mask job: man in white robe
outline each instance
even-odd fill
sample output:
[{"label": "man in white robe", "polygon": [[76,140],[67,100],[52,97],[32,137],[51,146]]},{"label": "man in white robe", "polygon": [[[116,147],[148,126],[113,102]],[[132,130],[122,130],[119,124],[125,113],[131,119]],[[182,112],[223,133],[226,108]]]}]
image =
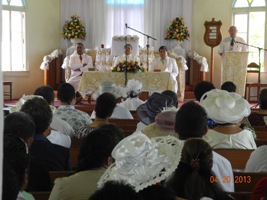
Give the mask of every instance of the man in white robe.
[{"label": "man in white robe", "polygon": [[138,62],[139,66],[140,64],[140,60],[138,56],[134,56],[130,53],[132,53],[132,45],[130,44],[126,44],[124,47],[124,54],[116,57],[115,61],[114,62],[113,67],[114,67],[120,63],[121,62],[125,61],[127,58],[127,61],[134,61]]}]

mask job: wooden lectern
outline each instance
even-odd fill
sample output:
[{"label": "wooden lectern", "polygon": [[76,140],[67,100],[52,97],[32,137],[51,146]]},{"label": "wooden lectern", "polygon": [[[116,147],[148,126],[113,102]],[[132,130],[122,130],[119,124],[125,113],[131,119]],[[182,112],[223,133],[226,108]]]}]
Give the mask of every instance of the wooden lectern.
[{"label": "wooden lectern", "polygon": [[231,81],[236,85],[237,89],[237,93],[244,97],[245,92],[246,78],[247,73],[248,53],[250,52],[225,52],[222,57],[221,77],[221,83],[223,83],[226,81]]}]

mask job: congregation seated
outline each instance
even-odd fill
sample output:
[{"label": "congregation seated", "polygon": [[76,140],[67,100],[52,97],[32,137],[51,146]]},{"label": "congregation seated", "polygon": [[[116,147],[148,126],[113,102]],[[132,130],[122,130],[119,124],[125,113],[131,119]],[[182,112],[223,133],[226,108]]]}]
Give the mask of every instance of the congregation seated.
[{"label": "congregation seated", "polygon": [[126,108],[131,111],[135,111],[140,105],[146,103],[140,99],[139,98],[141,92],[142,86],[142,82],[139,81],[134,79],[132,79],[128,81],[125,89],[126,91],[127,96],[126,100],[122,101],[119,105],[120,105]]},{"label": "congregation seated", "polygon": [[236,86],[233,82],[229,81],[224,82],[221,86],[221,90],[225,90],[229,92],[236,92]]},{"label": "congregation seated", "polygon": [[[48,140],[54,144],[55,144],[68,148],[70,148],[71,145],[71,141],[70,137],[74,136],[74,131],[72,127],[65,121],[61,119],[53,114],[52,121],[50,125],[51,131],[49,135],[47,137]],[[37,88],[34,93],[34,95],[38,95],[43,97],[46,100],[50,107],[53,113],[55,112],[56,108],[55,106],[54,108],[54,92],[51,86],[45,85],[47,86],[42,86]]]},{"label": "congregation seated", "polygon": [[158,93],[154,93],[150,96],[149,96],[146,102],[138,107],[136,111],[137,114],[140,120],[140,121],[137,125],[136,132],[138,132],[142,130],[143,128],[152,123],[155,122],[155,118],[157,114],[162,112],[162,110],[163,110],[170,107],[174,107],[175,106],[173,101],[171,97],[169,96]]},{"label": "congregation seated", "polygon": [[101,177],[98,183],[99,188],[103,187],[106,182],[111,181],[123,181],[133,186],[136,192],[142,193],[141,191],[150,186],[158,184],[167,179],[175,170],[178,164],[177,152],[179,152],[178,139],[174,137],[170,136],[158,137],[149,139],[148,137],[143,134],[134,133],[120,141],[113,150],[111,155],[116,160],[113,164],[109,166],[105,172]]},{"label": "congregation seated", "polygon": [[187,199],[200,199],[203,197],[208,197],[212,199],[220,200],[234,199],[228,196],[226,192],[222,190],[218,183],[211,181],[211,177],[217,177],[212,171],[213,162],[213,158],[212,148],[202,139],[193,138],[187,140],[184,144],[181,155],[181,159],[177,168],[172,177],[166,183],[167,187],[175,191],[177,197]]},{"label": "congregation seated", "polygon": [[33,196],[25,191],[24,191],[27,185],[28,181],[28,174],[30,158],[28,148],[25,142],[19,137],[15,134],[9,133],[5,133],[3,140],[3,148],[4,152],[3,157],[3,174],[2,199],[14,200],[23,199],[33,199]]},{"label": "congregation seated", "polygon": [[[178,134],[180,146],[180,153],[177,155],[181,155],[182,149],[186,140],[192,138],[202,138],[207,132],[207,119],[208,121],[207,114],[203,107],[193,101],[190,101],[183,104],[177,112],[176,116],[174,130]],[[218,177],[229,176],[231,181],[226,184],[221,180],[219,178],[218,182],[224,191],[229,192],[234,192],[234,183],[233,170],[231,165],[229,161],[225,158],[212,150],[213,158],[212,172],[218,176]],[[179,156],[179,161],[181,157]]]},{"label": "congregation seated", "polygon": [[85,137],[87,135],[93,130],[99,126],[110,123],[108,121],[112,114],[116,105],[116,99],[114,95],[110,93],[103,93],[97,98],[95,108],[95,118],[92,123],[82,126],[80,128],[77,132],[76,136],[79,138]]},{"label": "congregation seated", "polygon": [[122,181],[107,181],[102,188],[100,188],[94,193],[90,196],[89,200],[106,200],[110,199],[123,200],[145,200],[143,199],[142,199],[140,194],[137,193],[131,185],[126,183]]},{"label": "congregation seated", "polygon": [[166,110],[156,115],[155,120],[156,121],[152,123],[142,129],[141,132],[142,133],[149,137],[149,138],[161,136],[166,136],[170,135],[175,137],[178,138],[178,134],[174,131],[175,118],[176,116],[177,110]]},{"label": "congregation seated", "polygon": [[251,126],[266,126],[267,118],[267,89],[262,89],[259,95],[258,103],[259,105],[259,111],[257,112],[252,112],[248,117],[249,123],[250,121]]},{"label": "congregation seated", "polygon": [[204,94],[201,98],[200,103],[206,111],[208,116],[216,123],[214,128],[208,130],[207,134],[204,136],[204,140],[208,142],[212,148],[228,148],[251,149],[256,149],[257,147],[254,139],[253,134],[250,130],[241,128],[241,124],[240,123],[243,118],[248,116],[251,112],[249,103],[237,93],[229,92],[222,90],[214,89]]},{"label": "congregation seated", "polygon": [[89,124],[92,122],[92,121],[89,115],[85,112],[79,110],[74,107],[75,97],[75,90],[73,86],[71,84],[67,83],[62,83],[58,88],[58,94],[57,94],[59,102],[59,107],[55,110],[54,115],[65,121],[73,128],[74,132],[74,136],[76,136],[76,133],[79,128],[84,125]]},{"label": "congregation seated", "polygon": [[245,169],[246,172],[267,172],[267,156],[266,158],[267,152],[267,145],[264,145],[259,147],[251,153],[249,160],[247,162]]},{"label": "congregation seated", "polygon": [[[119,104],[121,102],[121,98],[124,97],[126,97],[126,94],[125,89],[119,86],[118,86],[111,81],[102,81],[99,86],[99,90],[94,92],[92,96],[94,100],[98,100],[97,99],[101,94],[105,93],[109,93],[113,94],[116,98],[117,103],[115,108],[114,109],[112,115],[109,117],[112,119],[116,118],[117,119],[133,119],[133,117],[129,110]],[[91,119],[95,119],[96,114],[94,110],[91,115]]]},{"label": "congregation seated", "polygon": [[77,170],[75,174],[67,177],[61,178],[56,178],[49,200],[62,199],[82,199],[87,200],[97,189],[97,182],[102,175],[105,171],[107,167],[113,163],[113,158],[111,157],[111,153],[113,149],[123,138],[123,134],[121,129],[111,124],[107,124],[95,129],[83,139],[80,149],[78,157],[78,161]]}]

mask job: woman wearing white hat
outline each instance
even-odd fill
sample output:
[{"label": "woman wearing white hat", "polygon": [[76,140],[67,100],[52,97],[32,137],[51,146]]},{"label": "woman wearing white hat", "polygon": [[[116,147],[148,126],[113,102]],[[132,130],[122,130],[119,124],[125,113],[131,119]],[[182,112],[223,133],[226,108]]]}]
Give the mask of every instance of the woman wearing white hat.
[{"label": "woman wearing white hat", "polygon": [[142,86],[142,82],[139,81],[134,79],[130,79],[132,80],[129,80],[125,89],[127,94],[127,99],[121,103],[119,104],[122,106],[128,109],[133,111],[137,109],[140,105],[146,103],[140,99],[139,100],[139,96],[141,92]]},{"label": "woman wearing white hat", "polygon": [[201,98],[200,103],[205,109],[207,113],[209,118],[216,122],[216,126],[212,129],[209,129],[207,133],[203,138],[210,144],[212,148],[222,148],[245,149],[256,149],[255,139],[254,141],[253,133],[249,130],[241,128],[241,124],[240,123],[243,118],[248,116],[251,112],[249,103],[243,98],[238,94],[233,92],[229,92],[222,90],[214,89],[204,94]]}]

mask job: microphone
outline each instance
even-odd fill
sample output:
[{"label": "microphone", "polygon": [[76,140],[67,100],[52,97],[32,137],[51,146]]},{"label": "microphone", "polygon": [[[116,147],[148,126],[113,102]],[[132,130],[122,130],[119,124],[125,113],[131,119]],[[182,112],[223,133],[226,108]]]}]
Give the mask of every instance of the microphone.
[{"label": "microphone", "polygon": [[127,23],[125,23],[126,30],[128,28]]}]

